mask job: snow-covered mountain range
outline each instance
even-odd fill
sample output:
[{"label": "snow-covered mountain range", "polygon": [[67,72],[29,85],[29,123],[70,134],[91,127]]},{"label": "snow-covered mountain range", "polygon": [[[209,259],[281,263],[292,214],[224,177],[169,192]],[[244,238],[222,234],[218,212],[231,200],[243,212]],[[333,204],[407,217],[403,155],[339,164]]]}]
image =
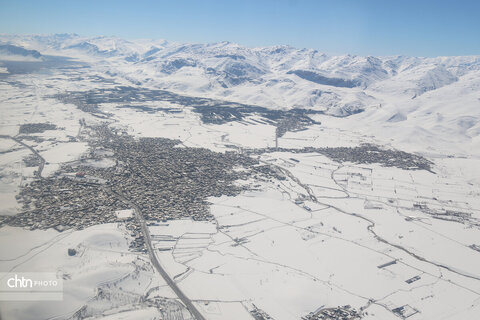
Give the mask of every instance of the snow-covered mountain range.
[{"label": "snow-covered mountain range", "polygon": [[387,134],[398,142],[424,138],[423,146],[441,145],[444,152],[451,147],[463,146],[462,151],[480,147],[480,107],[480,56],[422,58],[402,56],[381,57],[348,55],[331,56],[312,49],[301,49],[285,46],[250,48],[227,42],[204,44],[187,44],[158,40],[127,40],[111,37],[99,37],[87,38],[72,34],[50,35],[0,35],[0,44],[5,48],[24,48],[23,55],[29,52],[47,55],[62,55],[89,62],[92,66],[110,76],[127,80],[133,84],[164,89],[183,94],[220,99],[277,109],[306,108],[323,111],[330,115],[341,117],[352,115],[348,124],[353,128],[374,135],[387,129]]}]

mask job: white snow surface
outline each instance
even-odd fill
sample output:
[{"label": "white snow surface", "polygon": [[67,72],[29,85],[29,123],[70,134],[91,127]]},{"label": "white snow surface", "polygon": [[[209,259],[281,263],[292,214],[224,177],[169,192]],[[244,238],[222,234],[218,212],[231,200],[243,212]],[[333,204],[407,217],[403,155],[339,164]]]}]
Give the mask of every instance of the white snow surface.
[{"label": "white snow surface", "polygon": [[[388,57],[332,56],[313,50],[283,46],[250,48],[227,42],[204,44],[185,44],[161,40],[126,40],[113,37],[84,37],[73,34],[41,35],[0,35],[0,42],[38,51],[44,56],[64,56],[89,65],[84,69],[50,70],[28,74],[10,74],[0,59],[0,215],[13,215],[22,210],[15,197],[23,184],[33,180],[35,167],[27,167],[24,161],[32,152],[11,138],[19,135],[19,127],[26,123],[56,123],[57,129],[29,135],[38,139],[23,140],[47,160],[41,176],[52,176],[63,164],[79,162],[89,151],[88,143],[83,142],[79,119],[95,125],[105,120],[51,97],[58,93],[125,86],[167,90],[186,96],[213,98],[276,109],[306,108],[325,112],[311,116],[320,123],[300,131],[288,132],[277,140],[281,148],[326,147],[354,147],[366,142],[423,155],[433,162],[432,172],[423,170],[411,171],[371,164],[339,163],[317,153],[265,152],[257,159],[290,173],[285,180],[250,180],[241,182],[255,187],[237,196],[208,198],[214,221],[171,220],[167,222],[151,221],[149,228],[156,255],[165,270],[206,319],[252,319],[253,304],[277,320],[299,319],[322,307],[349,305],[363,312],[363,319],[400,319],[392,310],[404,306],[409,319],[477,319],[480,312],[480,255],[473,245],[480,246],[480,56],[423,58],[399,56]],[[154,269],[147,254],[128,250],[132,235],[122,222],[92,226],[83,230],[30,230],[8,226],[0,227],[0,271],[51,271],[66,277],[63,303],[0,302],[1,319],[70,319],[86,306],[84,319],[163,319],[164,313],[148,304],[150,299],[164,299],[171,319],[189,319],[174,293]],[[98,107],[109,115],[109,124],[135,137],[160,137],[180,140],[183,147],[204,147],[221,153],[239,148],[263,148],[275,146],[275,125],[261,122],[254,115],[246,121],[206,125],[192,109],[173,103],[147,101],[143,105],[179,108],[180,113],[146,113],[105,102]],[[421,209],[422,204],[438,212],[461,212],[465,221],[447,221]],[[108,167],[116,165],[108,156],[91,166]],[[98,299],[99,288],[109,289],[112,300]],[[90,81],[88,76],[101,76],[112,83]],[[79,252],[73,257],[66,254],[71,247]],[[118,211],[120,218],[131,218],[123,211]]]},{"label": "white snow surface", "polygon": [[[469,56],[428,58],[401,56],[378,57],[349,55],[333,56],[311,49],[299,49],[287,46],[251,48],[228,42],[201,44],[180,43],[163,40],[128,40],[112,37],[84,37],[73,34],[39,35],[24,35],[20,36],[3,34],[0,38],[0,42],[37,50],[43,54],[67,56],[91,62],[97,69],[143,87],[160,88],[187,95],[215,98],[278,109],[307,108],[324,111],[329,115],[343,116],[362,110],[366,111],[350,117],[344,125],[365,133],[377,135],[381,132],[400,143],[415,141],[417,151],[423,150],[436,143],[444,151],[452,149],[463,152],[479,151],[480,87],[480,56]],[[297,70],[320,76],[323,80],[315,82],[297,75]],[[331,79],[352,82],[353,88],[343,87]]]}]

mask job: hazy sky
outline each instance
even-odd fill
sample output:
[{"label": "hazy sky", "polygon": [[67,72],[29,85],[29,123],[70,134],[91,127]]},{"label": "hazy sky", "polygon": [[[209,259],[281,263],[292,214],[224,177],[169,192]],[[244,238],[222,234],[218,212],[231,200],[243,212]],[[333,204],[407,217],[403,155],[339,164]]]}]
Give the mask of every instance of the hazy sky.
[{"label": "hazy sky", "polygon": [[297,47],[314,48],[327,53],[349,53],[367,55],[392,55],[401,54],[423,56],[480,54],[480,0],[459,0],[453,1],[435,0],[304,0],[240,0],[236,1],[192,0],[146,1],[141,0],[127,1],[96,0],[28,1],[15,0],[11,1],[0,0],[0,33],[76,33],[87,36],[102,35],[111,35],[127,38],[145,38],[164,39],[185,42],[214,42],[226,40],[249,46],[263,46],[279,44],[287,44]]}]

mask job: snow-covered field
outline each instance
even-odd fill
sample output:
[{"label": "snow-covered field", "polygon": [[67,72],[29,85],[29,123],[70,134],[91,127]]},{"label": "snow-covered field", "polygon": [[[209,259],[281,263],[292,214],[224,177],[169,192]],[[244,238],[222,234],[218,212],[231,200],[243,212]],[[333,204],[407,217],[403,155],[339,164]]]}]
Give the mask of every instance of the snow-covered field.
[{"label": "snow-covered field", "polygon": [[[84,38],[73,35],[35,36],[0,35],[0,41],[40,52],[42,57],[15,57],[15,61],[37,63],[49,61],[49,55],[71,57],[76,64],[61,67],[43,66],[28,72],[12,72],[0,58],[0,216],[12,216],[23,210],[17,196],[24,185],[38,178],[52,177],[63,165],[82,161],[93,167],[107,168],[119,165],[107,155],[100,161],[84,160],[92,150],[83,138],[82,123],[99,124],[103,122],[134,137],[157,137],[181,140],[179,147],[205,148],[219,152],[278,147],[251,156],[283,173],[284,179],[250,177],[245,183],[255,187],[237,196],[209,197],[212,221],[175,220],[147,222],[154,254],[168,275],[206,319],[253,319],[251,312],[256,307],[277,320],[299,319],[318,309],[349,305],[363,313],[363,319],[477,319],[480,309],[480,57],[441,57],[437,58],[328,56],[313,50],[286,47],[246,48],[230,43],[199,45],[146,40],[129,41],[108,37]],[[181,301],[155,268],[148,253],[129,250],[132,238],[125,221],[91,226],[81,230],[39,230],[10,226],[0,227],[0,272],[55,272],[64,282],[64,299],[60,302],[31,301],[25,302],[0,301],[0,319],[191,319]],[[152,90],[163,89],[187,97],[211,98],[281,110],[304,108],[324,112],[310,115],[316,123],[299,130],[291,130],[276,140],[276,125],[253,113],[241,120],[206,124],[191,105],[143,96],[125,102],[102,101],[94,113],[58,96],[68,97],[68,92],[90,92],[122,86]],[[433,162],[431,170],[404,170],[373,163],[337,162],[315,151],[298,153],[292,149],[358,146],[366,142],[421,155]],[[50,124],[56,126],[36,132],[21,133],[24,124]],[[131,211],[118,211],[118,219],[129,219]],[[27,164],[37,153],[45,163]],[[67,249],[75,249],[77,254],[70,256]]]}]

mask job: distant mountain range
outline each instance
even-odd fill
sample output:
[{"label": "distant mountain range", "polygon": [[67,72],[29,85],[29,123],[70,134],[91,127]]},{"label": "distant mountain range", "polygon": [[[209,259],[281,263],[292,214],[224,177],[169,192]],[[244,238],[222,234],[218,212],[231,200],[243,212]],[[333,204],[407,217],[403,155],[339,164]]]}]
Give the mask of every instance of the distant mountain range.
[{"label": "distant mountain range", "polygon": [[[87,62],[112,77],[119,77],[137,85],[168,90],[182,94],[221,99],[276,109],[307,108],[322,111],[330,115],[341,117],[355,115],[357,121],[352,126],[377,125],[374,131],[386,126],[399,129],[391,133],[414,139],[419,132],[428,131],[431,138],[438,134],[442,140],[452,134],[480,146],[479,134],[480,130],[480,56],[443,57],[427,58],[400,56],[383,57],[347,55],[332,56],[312,49],[298,49],[288,46],[250,48],[227,42],[204,44],[188,44],[157,40],[126,40],[113,37],[96,37],[88,38],[73,34],[58,34],[54,35],[0,35],[1,50],[38,58],[40,54],[69,56]],[[410,129],[409,134],[401,133]],[[403,123],[403,128],[397,127]]]},{"label": "distant mountain range", "polygon": [[42,56],[39,51],[33,50],[28,50],[22,47],[9,44],[0,44],[0,60],[39,60]]}]

